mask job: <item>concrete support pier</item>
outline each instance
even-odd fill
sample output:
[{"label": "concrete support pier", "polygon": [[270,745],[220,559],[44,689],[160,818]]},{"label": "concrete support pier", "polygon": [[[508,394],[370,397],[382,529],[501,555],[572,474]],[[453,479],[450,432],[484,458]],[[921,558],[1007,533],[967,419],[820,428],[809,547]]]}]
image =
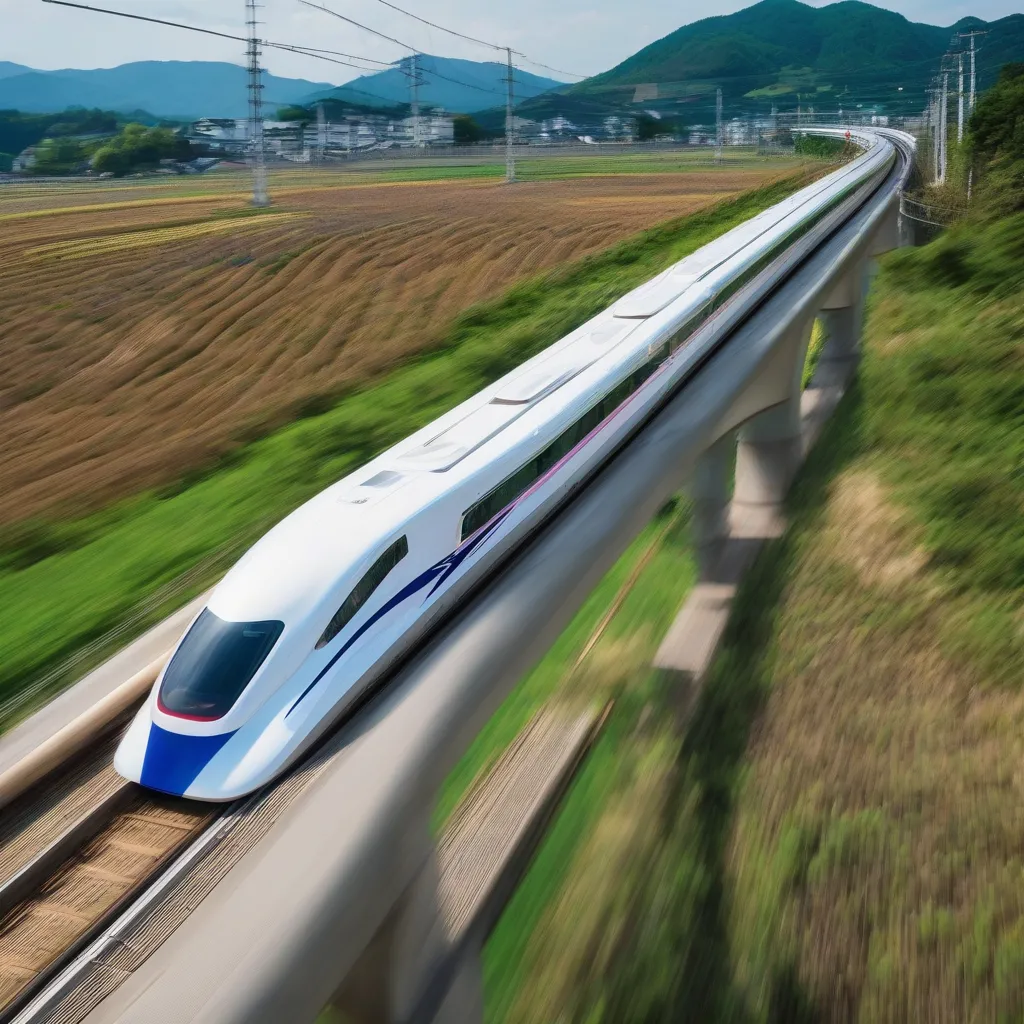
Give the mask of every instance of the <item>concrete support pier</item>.
[{"label": "concrete support pier", "polygon": [[736,447],[736,434],[731,430],[715,442],[699,459],[689,489],[693,507],[691,527],[700,580],[709,579],[729,532],[729,514],[731,495],[731,480]]}]

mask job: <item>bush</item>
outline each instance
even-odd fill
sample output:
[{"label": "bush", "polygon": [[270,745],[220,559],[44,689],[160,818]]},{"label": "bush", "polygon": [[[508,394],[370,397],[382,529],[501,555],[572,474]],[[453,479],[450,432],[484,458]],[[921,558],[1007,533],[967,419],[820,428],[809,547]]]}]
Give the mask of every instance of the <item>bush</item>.
[{"label": "bush", "polygon": [[92,159],[92,168],[99,173],[111,173],[118,176],[137,170],[156,167],[161,159],[168,158],[187,160],[192,154],[191,144],[170,129],[160,127],[148,128],[136,122],[125,126],[121,133],[95,152]]},{"label": "bush", "polygon": [[72,138],[47,138],[40,143],[36,150],[36,161],[32,168],[33,173],[43,175],[67,174],[79,169],[86,163],[87,155],[82,143]]},{"label": "bush", "polygon": [[470,115],[455,115],[454,120],[454,141],[456,145],[470,145],[481,141],[485,134],[483,129]]},{"label": "bush", "polygon": [[972,163],[979,176],[978,204],[986,214],[999,217],[1024,208],[1024,62],[1004,65],[996,84],[981,97],[969,122],[967,143]]},{"label": "bush", "polygon": [[1011,160],[1024,160],[1024,63],[1011,63],[1004,66],[995,85],[981,96],[969,123],[970,148],[977,159],[986,162],[1001,158]]}]

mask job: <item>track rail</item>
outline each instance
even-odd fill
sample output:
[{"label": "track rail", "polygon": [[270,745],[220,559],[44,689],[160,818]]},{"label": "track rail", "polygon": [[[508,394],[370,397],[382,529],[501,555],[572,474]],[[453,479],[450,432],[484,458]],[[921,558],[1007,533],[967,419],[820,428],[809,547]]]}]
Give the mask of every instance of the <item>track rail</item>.
[{"label": "track rail", "polygon": [[132,899],[174,854],[198,834],[219,813],[218,809],[149,793],[128,784],[112,792],[57,841],[9,882],[10,908],[0,922],[0,1020],[11,1020],[16,1011]]}]

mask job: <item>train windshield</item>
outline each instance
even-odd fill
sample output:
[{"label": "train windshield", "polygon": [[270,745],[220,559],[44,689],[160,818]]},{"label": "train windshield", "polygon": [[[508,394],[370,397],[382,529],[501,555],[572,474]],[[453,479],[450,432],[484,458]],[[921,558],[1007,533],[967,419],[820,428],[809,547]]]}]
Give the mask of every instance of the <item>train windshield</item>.
[{"label": "train windshield", "polygon": [[220,618],[208,609],[204,609],[178,648],[166,669],[158,697],[160,709],[166,713],[197,720],[215,720],[225,715],[234,704],[266,658],[283,631],[284,623],[280,621],[230,622]]}]

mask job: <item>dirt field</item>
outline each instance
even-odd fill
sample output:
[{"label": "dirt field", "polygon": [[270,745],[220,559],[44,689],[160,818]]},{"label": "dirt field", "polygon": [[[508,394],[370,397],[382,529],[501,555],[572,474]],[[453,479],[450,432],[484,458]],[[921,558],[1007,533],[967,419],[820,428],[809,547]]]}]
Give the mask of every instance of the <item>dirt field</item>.
[{"label": "dirt field", "polygon": [[238,443],[294,416],[314,401],[379,372],[435,340],[459,310],[501,292],[516,280],[608,246],[634,232],[792,171],[793,164],[766,163],[752,168],[534,181],[509,188],[490,180],[365,183],[312,172],[278,181],[273,209],[255,215],[247,209],[238,178],[224,186],[179,184],[105,183],[0,190],[0,335],[6,356],[0,367],[0,525],[42,515],[79,513],[202,467]]}]

